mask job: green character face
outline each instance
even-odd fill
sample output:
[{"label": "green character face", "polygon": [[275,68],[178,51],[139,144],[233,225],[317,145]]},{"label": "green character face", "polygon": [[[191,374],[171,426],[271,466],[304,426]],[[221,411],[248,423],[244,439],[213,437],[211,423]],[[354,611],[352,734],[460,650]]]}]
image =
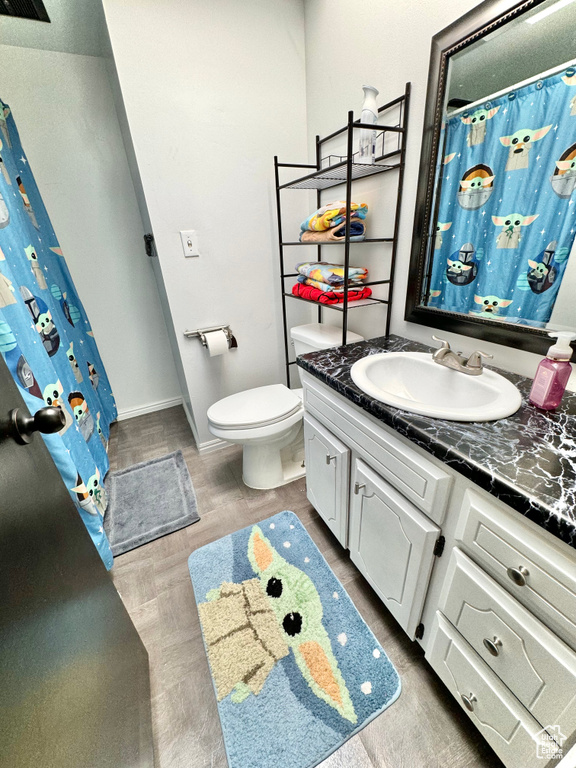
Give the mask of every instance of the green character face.
[{"label": "green character face", "polygon": [[285,560],[274,548],[258,526],[253,526],[248,548],[248,557],[254,571],[259,577],[269,603],[283,632],[285,641],[293,653],[298,667],[314,694],[338,711],[343,717],[353,723],[357,723],[357,717],[348,691],[331,648],[330,639],[322,623],[323,611],[320,597],[311,579],[302,571]]},{"label": "green character face", "polygon": [[86,407],[87,409],[85,402],[81,405],[76,405],[73,409],[74,416],[77,422],[81,422],[86,412]]},{"label": "green character face", "polygon": [[36,327],[39,333],[49,334],[53,329],[54,325],[50,311],[48,311],[39,315],[36,322]]}]

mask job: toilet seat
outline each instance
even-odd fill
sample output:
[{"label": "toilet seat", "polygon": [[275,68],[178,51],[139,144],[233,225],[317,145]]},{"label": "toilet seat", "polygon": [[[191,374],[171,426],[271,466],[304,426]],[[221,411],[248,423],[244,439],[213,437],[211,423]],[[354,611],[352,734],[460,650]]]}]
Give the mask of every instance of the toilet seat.
[{"label": "toilet seat", "polygon": [[214,404],[208,409],[207,416],[210,423],[220,431],[231,430],[257,429],[290,420],[292,416],[300,415],[302,408],[301,390],[290,390],[285,385],[275,384],[247,390],[227,397]]}]

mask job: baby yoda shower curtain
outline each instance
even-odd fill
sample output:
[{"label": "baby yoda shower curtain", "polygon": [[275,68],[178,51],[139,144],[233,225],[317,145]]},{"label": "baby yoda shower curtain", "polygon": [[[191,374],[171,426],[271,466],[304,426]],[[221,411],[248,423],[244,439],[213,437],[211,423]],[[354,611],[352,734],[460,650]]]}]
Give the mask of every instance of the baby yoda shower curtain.
[{"label": "baby yoda shower curtain", "polygon": [[446,119],[442,185],[439,205],[428,305],[450,311],[473,314],[518,323],[543,326],[549,320],[563,276],[576,229],[576,69],[569,69]]},{"label": "baby yoda shower curtain", "polygon": [[86,314],[78,296],[25,155],[10,109],[0,101],[0,350],[32,414],[45,405],[60,407],[67,422],[61,433],[42,436],[52,456],[106,567],[112,567],[112,555],[102,524],[106,501],[103,479],[108,468],[107,445],[110,424],[117,416],[115,401]]}]

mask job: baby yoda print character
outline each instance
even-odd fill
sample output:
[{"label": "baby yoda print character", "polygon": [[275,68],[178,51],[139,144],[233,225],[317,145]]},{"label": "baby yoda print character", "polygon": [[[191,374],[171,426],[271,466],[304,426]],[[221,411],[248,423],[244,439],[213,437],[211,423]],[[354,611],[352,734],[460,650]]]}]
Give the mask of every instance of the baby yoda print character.
[{"label": "baby yoda print character", "polygon": [[461,118],[463,124],[472,126],[471,127],[467,137],[467,143],[469,147],[480,145],[485,141],[486,133],[487,121],[491,119],[498,111],[500,108],[499,106],[488,110],[482,108],[474,111],[472,114]]},{"label": "baby yoda print character", "polygon": [[479,311],[471,311],[471,314],[476,314],[488,316],[494,318],[494,316],[499,314],[500,310],[507,307],[512,303],[512,299],[506,300],[494,295],[483,296],[475,295],[474,298],[475,303],[481,305],[482,309]]},{"label": "baby yoda print character", "polygon": [[100,420],[100,416],[101,416],[100,412],[97,412],[96,427],[97,433],[100,439],[105,450],[107,451],[108,447],[108,442],[101,427]]},{"label": "baby yoda print character", "polygon": [[36,218],[35,213],[30,202],[23,183],[21,177],[17,175],[16,179],[25,212],[27,213],[33,226],[37,229],[39,229],[39,225]]},{"label": "baby yoda print character", "polygon": [[38,262],[37,254],[35,248],[31,245],[30,245],[24,249],[28,259],[31,263],[30,265],[38,286],[42,290],[47,290],[48,286],[45,277],[44,273]]},{"label": "baby yoda print character", "polygon": [[219,702],[230,695],[233,702],[240,703],[252,694],[258,696],[276,662],[292,653],[298,667],[311,691],[348,721],[356,723],[357,717],[347,688],[333,653],[329,637],[322,624],[323,610],[319,595],[311,579],[302,571],[282,558],[258,526],[253,526],[248,545],[248,559],[257,577],[238,584],[224,582],[220,588],[207,593],[207,602],[198,606],[210,663]]},{"label": "baby yoda print character", "polygon": [[569,199],[576,188],[576,144],[573,144],[565,151],[559,160],[555,162],[556,168],[554,173],[550,178],[551,185],[555,193],[562,199]]},{"label": "baby yoda print character", "polygon": [[500,137],[500,141],[505,147],[509,147],[508,159],[505,170],[510,171],[529,168],[529,154],[534,142],[541,140],[548,132],[552,128],[551,124],[536,130],[526,129],[521,129],[508,136]]},{"label": "baby yoda print character", "polygon": [[43,394],[43,398],[47,406],[59,408],[64,414],[65,418],[65,426],[57,433],[63,435],[73,423],[73,419],[65,406],[64,398],[62,396],[64,391],[61,383],[59,379],[56,383],[47,385],[44,389]]},{"label": "baby yoda print character", "polygon": [[94,365],[87,361],[88,372],[89,378],[91,383],[94,390],[97,390],[99,382],[99,375]]},{"label": "baby yoda print character", "polygon": [[82,383],[83,379],[79,364],[74,354],[73,347],[73,342],[71,342],[67,352],[67,357],[71,368],[75,378],[78,383]]},{"label": "baby yoda print character", "polygon": [[495,177],[492,170],[489,166],[483,164],[479,164],[466,171],[460,182],[459,190],[457,194],[457,199],[460,206],[467,210],[476,210],[483,206],[490,198],[494,190],[493,183]]},{"label": "baby yoda print character", "polygon": [[531,290],[537,294],[541,294],[550,288],[555,282],[557,274],[556,268],[552,263],[557,245],[557,241],[551,241],[547,246],[544,252],[540,255],[541,261],[528,260],[530,269],[527,273],[527,280]]},{"label": "baby yoda print character", "polygon": [[439,250],[441,248],[443,241],[442,233],[450,229],[452,222],[442,223],[438,222],[436,226],[435,246],[435,250]]},{"label": "baby yoda print character", "polygon": [[21,296],[29,311],[36,328],[42,340],[43,345],[48,355],[51,357],[56,354],[60,344],[60,337],[48,307],[42,299],[33,295],[26,286],[20,286],[20,292]]},{"label": "baby yoda print character", "polygon": [[81,508],[89,514],[94,516],[103,515],[107,505],[107,500],[105,492],[103,488],[99,483],[100,476],[97,467],[95,474],[91,476],[87,484],[84,483],[79,473],[77,473],[76,486],[70,489],[76,496],[76,500]]},{"label": "baby yoda print character", "polygon": [[478,270],[478,266],[474,259],[475,248],[473,244],[468,242],[463,244],[458,253],[452,254],[458,258],[447,259],[446,278],[453,284],[459,286],[468,285],[473,282],[477,275]]},{"label": "baby yoda print character", "polygon": [[94,420],[88,408],[87,402],[81,392],[75,391],[69,394],[68,401],[71,407],[79,429],[87,443],[94,432]]},{"label": "baby yoda print character", "polygon": [[517,212],[506,216],[492,216],[492,220],[494,225],[503,227],[501,231],[497,236],[496,240],[497,244],[497,249],[514,249],[518,248],[521,238],[521,228],[529,225],[533,223],[539,214],[528,216],[523,216]]}]

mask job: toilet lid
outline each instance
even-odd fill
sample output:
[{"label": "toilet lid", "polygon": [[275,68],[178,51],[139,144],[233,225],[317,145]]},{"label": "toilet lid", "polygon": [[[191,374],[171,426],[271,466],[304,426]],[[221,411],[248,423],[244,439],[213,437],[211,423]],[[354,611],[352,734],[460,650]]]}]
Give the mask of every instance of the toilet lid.
[{"label": "toilet lid", "polygon": [[302,406],[301,398],[292,390],[281,384],[276,384],[247,390],[227,397],[215,403],[208,409],[207,416],[210,422],[214,425],[221,428],[236,429],[265,426],[282,420],[297,412]]}]

